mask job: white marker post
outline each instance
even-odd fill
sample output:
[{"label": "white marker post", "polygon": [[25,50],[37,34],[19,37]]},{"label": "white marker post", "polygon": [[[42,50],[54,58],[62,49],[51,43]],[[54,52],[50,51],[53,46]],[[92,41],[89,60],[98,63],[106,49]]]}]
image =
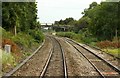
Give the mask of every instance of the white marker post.
[{"label": "white marker post", "polygon": [[11,53],[11,45],[6,44],[5,47],[5,52],[10,53]]}]

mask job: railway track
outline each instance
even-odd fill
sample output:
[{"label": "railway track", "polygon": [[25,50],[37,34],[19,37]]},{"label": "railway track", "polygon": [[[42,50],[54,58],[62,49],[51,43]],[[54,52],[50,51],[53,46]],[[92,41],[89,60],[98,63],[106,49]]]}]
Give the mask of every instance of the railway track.
[{"label": "railway track", "polygon": [[113,77],[118,78],[119,78],[120,74],[120,69],[110,63],[106,60],[100,57],[91,51],[79,44],[71,40],[67,39],[66,41],[71,45],[79,52],[85,57],[88,61],[95,69],[98,73],[99,73],[100,77],[104,78],[108,77],[115,78]]},{"label": "railway track", "polygon": [[53,77],[51,76],[57,77],[58,76],[63,78],[67,78],[67,67],[66,63],[63,49],[61,45],[57,39],[49,36],[51,39],[53,46],[52,50],[51,51],[47,61],[46,62],[46,63],[40,75],[40,78],[49,77],[47,76]]}]

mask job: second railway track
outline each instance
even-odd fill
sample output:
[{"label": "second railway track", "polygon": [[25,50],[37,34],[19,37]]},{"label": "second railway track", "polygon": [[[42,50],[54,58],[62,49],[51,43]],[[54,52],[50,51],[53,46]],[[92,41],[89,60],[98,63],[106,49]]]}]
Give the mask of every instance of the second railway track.
[{"label": "second railway track", "polygon": [[71,40],[67,40],[69,39],[65,40],[70,44],[79,52],[86,58],[89,62],[96,70],[100,75],[101,78],[105,78],[108,77],[115,78],[113,77],[118,78],[119,78],[120,74],[120,71],[118,67],[117,69],[114,65],[108,64],[110,63],[106,61],[95,54],[84,47],[75,42]]}]

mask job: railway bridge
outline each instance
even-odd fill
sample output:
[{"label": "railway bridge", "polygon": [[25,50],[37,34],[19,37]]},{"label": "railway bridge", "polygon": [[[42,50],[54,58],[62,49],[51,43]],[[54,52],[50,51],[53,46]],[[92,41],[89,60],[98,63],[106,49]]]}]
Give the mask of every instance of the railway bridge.
[{"label": "railway bridge", "polygon": [[49,30],[62,31],[71,31],[72,30],[74,26],[68,25],[55,25],[52,23],[41,23],[41,28],[45,30]]}]

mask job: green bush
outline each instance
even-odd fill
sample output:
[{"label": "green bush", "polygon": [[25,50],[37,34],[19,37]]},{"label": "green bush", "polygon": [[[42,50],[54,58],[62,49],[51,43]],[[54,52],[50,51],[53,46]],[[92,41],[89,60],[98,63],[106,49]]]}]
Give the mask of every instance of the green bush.
[{"label": "green bush", "polygon": [[76,34],[72,32],[57,32],[58,37],[59,36],[71,38],[74,38]]},{"label": "green bush", "polygon": [[12,37],[12,40],[20,46],[25,47],[31,47],[32,43],[33,41],[34,43],[34,39],[32,38],[33,37],[27,34],[22,33],[18,33],[17,35]]},{"label": "green bush", "polygon": [[79,42],[83,42],[81,40],[81,34],[77,34],[73,32],[57,32],[57,36],[65,37],[70,38]]},{"label": "green bush", "polygon": [[[16,34],[18,35],[14,36],[12,33],[8,32],[5,32],[7,31],[2,28],[0,28],[0,29],[2,32],[2,37],[6,39],[10,39],[21,47],[27,47],[25,48],[30,47],[34,44],[35,44],[36,44],[43,41],[44,40],[44,36],[41,31],[31,30],[30,30],[28,34],[26,33],[24,33],[20,32]],[[35,42],[36,42],[37,43],[35,43]]]},{"label": "green bush", "polygon": [[92,44],[93,42],[97,42],[97,39],[92,37],[85,37],[81,39],[83,40],[82,41],[87,44]]},{"label": "green bush", "polygon": [[30,35],[34,38],[37,43],[38,41],[38,43],[43,41],[44,40],[44,36],[42,32],[39,30],[29,30],[29,35]]}]

